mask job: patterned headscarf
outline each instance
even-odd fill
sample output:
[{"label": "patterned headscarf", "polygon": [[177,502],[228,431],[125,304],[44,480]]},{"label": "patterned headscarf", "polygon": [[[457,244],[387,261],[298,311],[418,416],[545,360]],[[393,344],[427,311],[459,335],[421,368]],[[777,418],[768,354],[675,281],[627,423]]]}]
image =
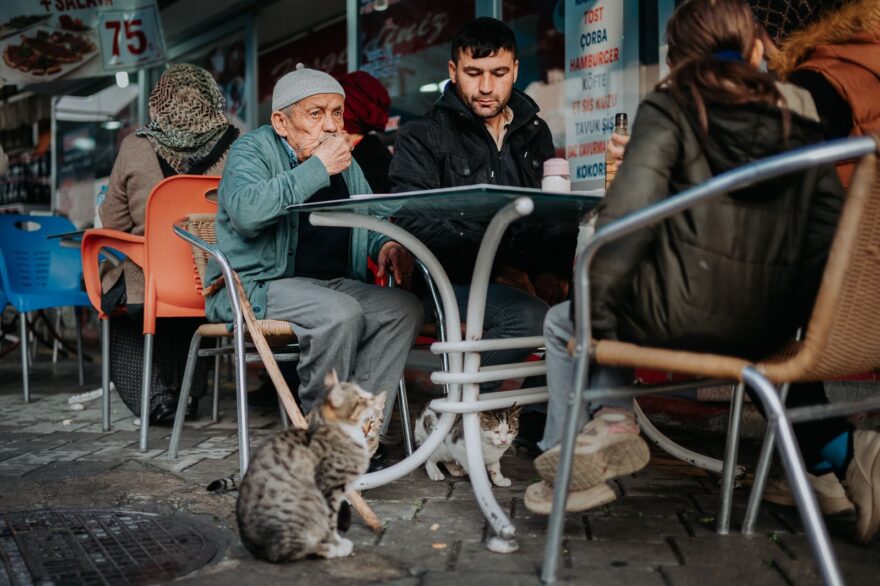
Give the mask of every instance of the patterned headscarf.
[{"label": "patterned headscarf", "polygon": [[777,45],[781,44],[789,35],[810,25],[817,21],[827,12],[838,8],[845,4],[847,0],[748,0],[757,21],[766,28],[770,36]]},{"label": "patterned headscarf", "polygon": [[147,126],[137,130],[136,134],[147,138],[158,155],[163,159],[178,173],[187,173],[207,158],[231,127],[224,113],[224,99],[213,77],[208,71],[192,64],[173,64],[166,69],[150,94],[148,103],[150,120]]}]

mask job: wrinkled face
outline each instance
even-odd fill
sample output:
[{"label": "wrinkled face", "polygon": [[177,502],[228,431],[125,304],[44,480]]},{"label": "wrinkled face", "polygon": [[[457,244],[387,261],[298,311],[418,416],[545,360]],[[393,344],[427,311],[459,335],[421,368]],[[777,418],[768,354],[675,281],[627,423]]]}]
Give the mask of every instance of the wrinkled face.
[{"label": "wrinkled face", "polygon": [[463,50],[459,52],[458,62],[450,61],[448,65],[450,80],[454,83],[458,95],[471,111],[480,118],[488,119],[493,118],[500,114],[509,101],[518,71],[518,64],[511,51],[503,49],[492,55],[478,59],[473,58],[470,52]]},{"label": "wrinkled face", "polygon": [[507,447],[511,445],[518,433],[520,407],[513,407],[503,410],[481,412],[480,417],[481,435],[484,443],[490,444],[496,447]]},{"label": "wrinkled face", "polygon": [[309,158],[316,147],[329,137],[340,133],[343,129],[344,97],[338,94],[317,94],[294,104],[285,109],[272,112],[271,122],[276,133],[287,140],[288,144],[293,148],[301,162]]}]

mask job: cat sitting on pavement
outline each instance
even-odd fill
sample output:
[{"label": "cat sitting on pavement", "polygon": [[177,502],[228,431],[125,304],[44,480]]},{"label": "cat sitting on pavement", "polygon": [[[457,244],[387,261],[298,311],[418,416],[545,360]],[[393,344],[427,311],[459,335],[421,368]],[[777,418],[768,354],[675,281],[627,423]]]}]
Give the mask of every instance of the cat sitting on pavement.
[{"label": "cat sitting on pavement", "polygon": [[368,442],[365,432],[378,434],[385,400],[385,392],[374,397],[353,383],[339,382],[335,372],[329,372],[325,378],[327,393],[324,403],[309,414],[308,430],[291,429],[278,433],[257,450],[241,483],[237,505],[237,519],[242,542],[254,556],[272,562],[287,562],[311,556],[330,558],[349,556],[354,546],[351,541],[340,536],[337,530],[338,517],[344,493],[350,488],[351,483],[367,470],[371,446],[374,451],[379,440]]},{"label": "cat sitting on pavement", "polygon": [[[495,486],[506,487],[511,486],[511,480],[503,476],[500,467],[500,459],[510,447],[519,430],[519,417],[521,408],[514,405],[508,408],[479,413],[483,456],[488,473]],[[462,477],[468,473],[467,460],[462,420],[459,416],[450,432],[426,462],[425,467],[429,477],[436,481],[442,481],[445,477],[437,464],[442,462],[451,476]],[[437,413],[426,407],[417,420],[415,428],[415,439],[417,444],[421,445],[434,428],[439,418]]]}]

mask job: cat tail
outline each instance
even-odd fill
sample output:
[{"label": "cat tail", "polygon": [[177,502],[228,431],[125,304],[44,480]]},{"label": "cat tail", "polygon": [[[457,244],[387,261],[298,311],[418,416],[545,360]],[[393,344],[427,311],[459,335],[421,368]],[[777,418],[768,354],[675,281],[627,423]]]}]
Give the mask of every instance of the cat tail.
[{"label": "cat tail", "polygon": [[229,476],[215,480],[208,484],[207,491],[212,492],[229,492],[238,490],[240,483],[240,472],[236,472]]}]

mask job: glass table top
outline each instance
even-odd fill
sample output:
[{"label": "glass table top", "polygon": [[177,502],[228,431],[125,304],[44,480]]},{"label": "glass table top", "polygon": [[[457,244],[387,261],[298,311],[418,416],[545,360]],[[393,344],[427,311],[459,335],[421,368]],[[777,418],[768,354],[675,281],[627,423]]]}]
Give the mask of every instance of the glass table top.
[{"label": "glass table top", "polygon": [[488,220],[502,207],[520,197],[530,197],[534,203],[534,211],[528,218],[540,221],[564,221],[579,220],[598,205],[602,198],[602,190],[587,192],[548,192],[536,189],[480,184],[470,186],[410,192],[387,195],[382,194],[354,195],[347,199],[290,205],[287,209],[291,212],[353,212],[383,217],[387,216],[468,220]]}]

